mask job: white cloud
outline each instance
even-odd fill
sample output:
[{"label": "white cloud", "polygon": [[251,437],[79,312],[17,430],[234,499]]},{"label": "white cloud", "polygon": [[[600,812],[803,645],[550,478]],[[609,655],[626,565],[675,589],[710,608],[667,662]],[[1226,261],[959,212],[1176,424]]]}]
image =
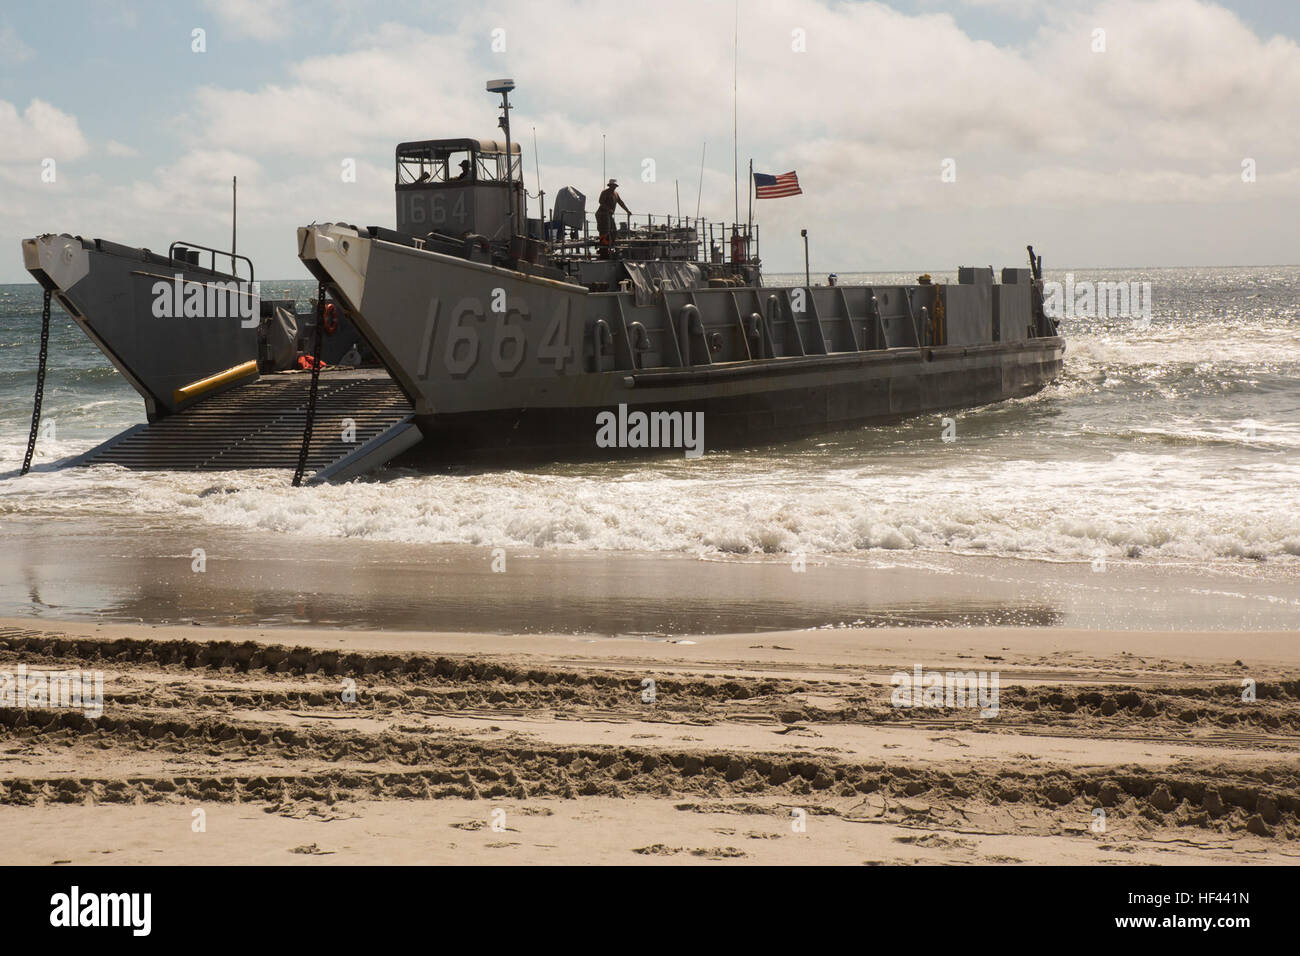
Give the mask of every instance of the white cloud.
[{"label": "white cloud", "polygon": [[274,40],[286,36],[292,24],[292,12],[289,0],[204,0],[204,6],[218,17],[220,22],[238,34],[262,41]]},{"label": "white cloud", "polygon": [[8,101],[0,100],[0,164],[38,161],[50,156],[60,162],[78,159],[87,153],[88,148],[75,117],[62,111],[40,99],[33,99],[22,114]]},{"label": "white cloud", "polygon": [[1021,17],[1029,17],[1036,13],[1043,12],[1047,5],[1046,0],[959,0],[964,6],[990,9],[1000,13]]},{"label": "white cloud", "polygon": [[[1257,37],[1236,15],[1205,0],[1111,0],[1065,5],[1013,0],[968,0],[1036,15],[1036,33],[1023,46],[999,46],[967,36],[949,14],[904,15],[882,4],[775,0],[745,6],[740,28],[740,166],[752,155],[759,172],[799,171],[804,197],[759,203],[766,259],[789,268],[803,258],[797,230],[808,227],[821,260],[838,269],[900,266],[918,260],[937,270],[969,256],[982,264],[1035,238],[1058,264],[1172,261],[1202,253],[1189,232],[1209,228],[1233,260],[1294,258],[1294,250],[1273,250],[1280,205],[1300,197],[1300,50],[1290,39]],[[392,149],[398,141],[455,136],[496,136],[497,99],[482,90],[487,77],[514,76],[514,135],[524,145],[527,187],[535,190],[531,129],[536,127],[548,197],[568,183],[591,195],[601,180],[601,135],[607,137],[609,169],[635,212],[674,212],[679,180],[683,211],[694,212],[701,143],[708,140],[703,213],[731,217],[732,4],[661,0],[649,14],[622,5],[556,0],[463,8],[438,25],[376,21],[342,50],[302,55],[277,82],[246,89],[235,78],[195,90],[183,129],[180,159],[68,209],[77,230],[89,219],[123,242],[145,242],[131,231],[201,229],[218,245],[228,216],[230,175],[240,175],[241,228],[271,256],[267,274],[300,275],[292,248],[293,227],[313,219],[392,224]],[[224,2],[214,9],[249,36],[280,37],[294,18],[289,7]],[[38,125],[0,102],[0,143],[19,143],[14,124]],[[347,156],[358,162],[359,182],[341,184],[338,165]],[[1259,182],[1242,184],[1239,165],[1246,156],[1258,160]],[[940,182],[940,160],[957,160],[957,183]],[[491,30],[505,27],[507,52],[490,53]],[[1106,29],[1107,52],[1092,53],[1092,30]],[[641,182],[642,160],[656,160],[657,182]],[[791,50],[794,29],[805,31],[807,53]],[[36,191],[33,210],[52,194]]]},{"label": "white cloud", "polygon": [[138,151],[132,147],[114,140],[108,140],[105,144],[105,149],[108,155],[116,157],[133,157],[138,155]]},{"label": "white cloud", "polygon": [[14,64],[26,62],[35,56],[34,51],[23,42],[11,26],[0,26],[0,61]]},{"label": "white cloud", "polygon": [[[953,156],[968,170],[993,169],[1008,175],[1050,167],[1068,189],[1072,169],[1088,183],[1099,168],[1161,183],[1154,170],[1205,177],[1263,149],[1293,159],[1300,154],[1300,130],[1283,119],[1300,112],[1300,50],[1290,40],[1257,38],[1233,14],[1197,0],[1106,0],[1087,13],[1057,13],[1026,50],[1003,48],[965,36],[949,15],[906,16],[877,3],[829,6],[810,0],[784,0],[741,22],[741,147],[766,169],[798,156],[833,177],[849,155],[869,147],[885,165],[870,198],[883,198],[919,170],[925,179],[941,157]],[[307,57],[292,67],[292,80],[253,91],[208,86],[198,93],[196,143],[246,142],[249,151],[310,155],[322,151],[389,151],[396,141],[430,136],[493,135],[494,101],[482,92],[480,76],[512,73],[519,83],[514,118],[519,139],[535,124],[546,152],[564,161],[598,162],[603,131],[624,177],[647,155],[657,157],[660,179],[687,178],[705,138],[716,165],[731,149],[731,12],[729,4],[660,3],[653,18],[640,19],[615,6],[575,3],[515,4],[490,12],[471,7],[446,35],[386,23],[348,52]],[[619,35],[609,55],[617,65],[592,82],[589,70],[556,70],[557,52],[591,65],[605,57],[587,38]],[[491,29],[506,28],[507,53],[487,54]],[[1091,30],[1108,24],[1108,52],[1091,53]],[[791,30],[805,30],[808,53],[791,52]],[[1168,199],[1183,195],[1172,175]],[[683,34],[679,24],[689,15],[694,28]]]}]

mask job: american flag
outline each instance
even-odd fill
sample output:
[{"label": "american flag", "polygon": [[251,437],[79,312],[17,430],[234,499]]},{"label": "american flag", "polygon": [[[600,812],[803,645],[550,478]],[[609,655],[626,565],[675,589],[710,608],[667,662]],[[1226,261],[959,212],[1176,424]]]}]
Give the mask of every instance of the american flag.
[{"label": "american flag", "polygon": [[755,191],[755,198],[759,199],[768,198],[780,198],[802,194],[798,181],[797,173],[792,171],[775,176],[761,173],[754,173]]}]

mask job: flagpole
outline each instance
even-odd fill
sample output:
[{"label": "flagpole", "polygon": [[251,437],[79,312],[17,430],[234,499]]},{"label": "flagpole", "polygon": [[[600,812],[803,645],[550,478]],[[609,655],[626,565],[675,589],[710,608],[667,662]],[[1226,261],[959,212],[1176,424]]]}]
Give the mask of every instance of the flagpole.
[{"label": "flagpole", "polygon": [[752,231],[753,184],[753,162],[751,157],[749,164],[748,205],[746,240],[746,258],[749,259],[749,245],[751,241]]}]

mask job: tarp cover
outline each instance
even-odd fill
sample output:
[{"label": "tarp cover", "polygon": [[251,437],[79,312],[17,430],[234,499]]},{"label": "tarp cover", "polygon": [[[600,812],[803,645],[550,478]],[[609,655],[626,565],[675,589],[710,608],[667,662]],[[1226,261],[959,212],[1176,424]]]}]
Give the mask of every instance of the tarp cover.
[{"label": "tarp cover", "polygon": [[273,317],[265,322],[265,334],[271,360],[271,368],[276,371],[284,370],[293,367],[297,356],[298,346],[298,327],[295,314],[287,309],[276,306]]},{"label": "tarp cover", "polygon": [[585,215],[585,195],[572,186],[565,186],[559,190],[554,200],[552,208],[552,223],[567,228],[581,230]]},{"label": "tarp cover", "polygon": [[697,264],[690,262],[660,261],[634,262],[625,262],[624,266],[633,285],[636,306],[644,306],[653,303],[661,291],[678,291],[699,288],[704,285],[702,272]]}]

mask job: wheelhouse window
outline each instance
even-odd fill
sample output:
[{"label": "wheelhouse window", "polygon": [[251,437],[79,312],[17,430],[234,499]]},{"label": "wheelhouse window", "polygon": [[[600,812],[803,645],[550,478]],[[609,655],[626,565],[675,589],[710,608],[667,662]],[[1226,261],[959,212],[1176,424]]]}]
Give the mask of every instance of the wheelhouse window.
[{"label": "wheelhouse window", "polygon": [[[443,185],[462,185],[468,182],[479,183],[499,183],[507,180],[507,168],[504,144],[487,141],[461,140],[424,143],[404,144],[397,154],[396,182],[398,186]],[[514,180],[519,181],[522,176],[522,156],[518,153],[514,153]]]},{"label": "wheelhouse window", "polygon": [[448,168],[446,157],[434,155],[431,150],[416,150],[398,156],[397,165],[397,185],[421,184],[434,182],[442,183],[447,181]]},{"label": "wheelhouse window", "polygon": [[447,176],[446,181],[464,184],[476,179],[473,159],[473,155],[468,149],[449,153],[444,163]]},{"label": "wheelhouse window", "polygon": [[[477,168],[478,178],[483,181],[498,182],[505,182],[507,178],[506,155],[502,152],[485,152],[478,155]],[[514,162],[515,179],[519,180],[521,176],[521,159],[520,155],[514,155]]]}]

